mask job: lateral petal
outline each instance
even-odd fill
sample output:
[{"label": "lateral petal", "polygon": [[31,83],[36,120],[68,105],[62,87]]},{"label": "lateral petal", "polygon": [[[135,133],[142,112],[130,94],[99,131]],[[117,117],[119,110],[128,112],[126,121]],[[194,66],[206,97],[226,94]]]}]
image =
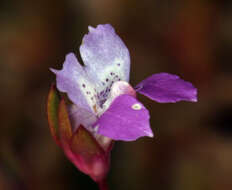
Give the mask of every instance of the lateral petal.
[{"label": "lateral petal", "polygon": [[185,101],[196,102],[197,100],[197,89],[189,82],[187,82],[179,78],[179,76],[171,74],[165,73],[158,73],[160,74],[155,74],[151,76],[144,80],[135,87],[135,90],[151,99],[160,103],[174,103],[180,101]]},{"label": "lateral petal", "polygon": [[97,99],[96,97],[97,95],[94,88],[94,84],[89,78],[83,68],[79,63],[76,57],[73,53],[69,53],[66,57],[62,70],[59,70],[51,69],[52,72],[56,74],[56,81],[57,87],[59,91],[67,93],[68,96],[73,103],[89,111],[90,112],[94,112],[94,106],[96,105]]}]

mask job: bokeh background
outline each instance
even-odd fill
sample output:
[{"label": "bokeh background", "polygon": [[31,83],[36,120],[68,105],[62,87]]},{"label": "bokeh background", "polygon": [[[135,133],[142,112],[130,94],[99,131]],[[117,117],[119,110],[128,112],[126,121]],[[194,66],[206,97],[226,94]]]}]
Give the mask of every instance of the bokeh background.
[{"label": "bokeh background", "polygon": [[108,23],[112,24],[129,49],[131,56],[132,67],[131,72],[131,83],[135,85],[144,78],[154,73],[163,72],[168,72],[176,74],[193,83],[199,89],[199,103],[193,103],[183,102],[175,104],[158,104],[139,95],[139,99],[151,110],[151,124],[155,134],[155,139],[145,138],[129,143],[117,142],[112,153],[112,165],[108,180],[111,190],[144,190],[148,189],[167,190],[232,190],[232,61],[232,2],[228,0],[120,0],[33,0],[0,0],[0,7],[0,137],[0,190],[48,190],[53,189],[60,190],[97,189],[96,184],[88,177],[78,171],[66,158],[51,138],[46,117],[46,100],[50,84],[56,77],[47,69],[51,67],[60,69],[67,53],[73,51],[80,57],[78,50],[83,36],[87,31],[88,25],[95,26],[99,24]]}]

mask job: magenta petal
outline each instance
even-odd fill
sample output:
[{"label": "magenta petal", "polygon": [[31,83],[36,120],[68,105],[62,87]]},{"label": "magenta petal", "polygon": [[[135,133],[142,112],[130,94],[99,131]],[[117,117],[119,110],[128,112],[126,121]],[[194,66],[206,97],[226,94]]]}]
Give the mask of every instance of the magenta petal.
[{"label": "magenta petal", "polygon": [[98,120],[96,125],[99,126],[98,133],[104,136],[106,136],[115,140],[132,141],[137,139],[140,137],[146,136],[153,137],[152,129],[151,131],[149,121],[150,118],[148,110],[135,98],[129,95],[122,95],[115,99],[109,108]]},{"label": "magenta petal", "polygon": [[165,73],[158,73],[160,74],[155,74],[142,81],[142,82],[135,87],[136,91],[150,98],[151,99],[160,103],[174,103],[180,101],[187,101],[196,102],[197,100],[197,89],[189,82],[187,82],[181,79],[176,75]]}]

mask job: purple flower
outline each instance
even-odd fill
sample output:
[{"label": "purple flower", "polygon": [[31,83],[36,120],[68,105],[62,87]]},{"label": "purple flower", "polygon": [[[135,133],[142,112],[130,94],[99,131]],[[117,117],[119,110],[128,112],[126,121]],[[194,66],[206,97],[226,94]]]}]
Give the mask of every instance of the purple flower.
[{"label": "purple flower", "polygon": [[97,28],[89,27],[89,33],[84,36],[80,51],[84,66],[79,63],[75,55],[71,53],[67,55],[62,70],[51,69],[56,75],[56,82],[58,90],[67,94],[73,104],[69,109],[70,116],[75,126],[75,129],[82,125],[92,133],[96,137],[100,135],[107,137],[114,140],[133,141],[140,137],[146,136],[153,137],[153,133],[150,127],[149,120],[150,116],[148,110],[136,98],[136,92],[140,93],[155,101],[162,103],[172,103],[180,101],[188,101],[197,102],[197,91],[192,84],[181,79],[178,76],[166,73],[155,74],[143,81],[134,88],[129,84],[130,64],[130,58],[128,49],[110,24],[105,25],[98,25]]},{"label": "purple flower", "polygon": [[142,81],[134,88],[129,84],[130,64],[130,58],[128,49],[120,38],[115,32],[111,25],[108,24],[104,25],[98,25],[97,28],[89,27],[89,33],[84,36],[80,51],[84,66],[79,63],[74,53],[69,53],[66,57],[62,70],[51,69],[52,72],[56,74],[56,85],[59,91],[67,94],[73,104],[66,106],[65,101],[60,99],[55,87],[51,88],[48,99],[48,119],[51,132],[56,141],[63,149],[67,157],[83,172],[89,175],[97,182],[102,181],[105,177],[109,169],[109,160],[112,140],[133,141],[143,136],[154,137],[153,133],[150,127],[149,121],[150,117],[149,112],[141,102],[136,99],[136,92],[140,93],[155,101],[162,103],[174,103],[180,101],[186,101],[197,102],[197,91],[192,84],[181,79],[178,76],[166,73],[155,74]]}]

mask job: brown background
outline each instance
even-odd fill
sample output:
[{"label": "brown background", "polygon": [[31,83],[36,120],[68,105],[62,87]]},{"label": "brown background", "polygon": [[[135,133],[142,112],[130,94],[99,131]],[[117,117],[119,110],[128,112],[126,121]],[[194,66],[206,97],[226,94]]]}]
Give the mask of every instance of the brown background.
[{"label": "brown background", "polygon": [[232,84],[232,3],[228,0],[173,0],[62,0],[51,1],[39,0],[14,0],[0,0],[0,7],[0,143],[0,190],[47,190],[54,189],[58,190],[97,189],[96,185],[86,176],[78,171],[64,156],[62,152],[54,143],[49,132],[45,110],[47,94],[51,83],[55,78],[48,67],[61,68],[66,53],[73,51],[77,54],[82,37],[87,31],[87,26],[108,23],[112,24],[129,49],[132,63],[131,76],[131,83],[135,85],[144,78],[154,73],[163,72],[168,72],[176,74],[193,83],[199,90],[199,103],[158,104],[140,96],[139,97],[151,111],[151,124],[155,134],[155,139],[144,138],[132,143],[117,142],[112,154],[112,168],[109,175],[109,184],[112,190],[144,190],[148,189],[167,190],[227,190],[232,189]]}]

